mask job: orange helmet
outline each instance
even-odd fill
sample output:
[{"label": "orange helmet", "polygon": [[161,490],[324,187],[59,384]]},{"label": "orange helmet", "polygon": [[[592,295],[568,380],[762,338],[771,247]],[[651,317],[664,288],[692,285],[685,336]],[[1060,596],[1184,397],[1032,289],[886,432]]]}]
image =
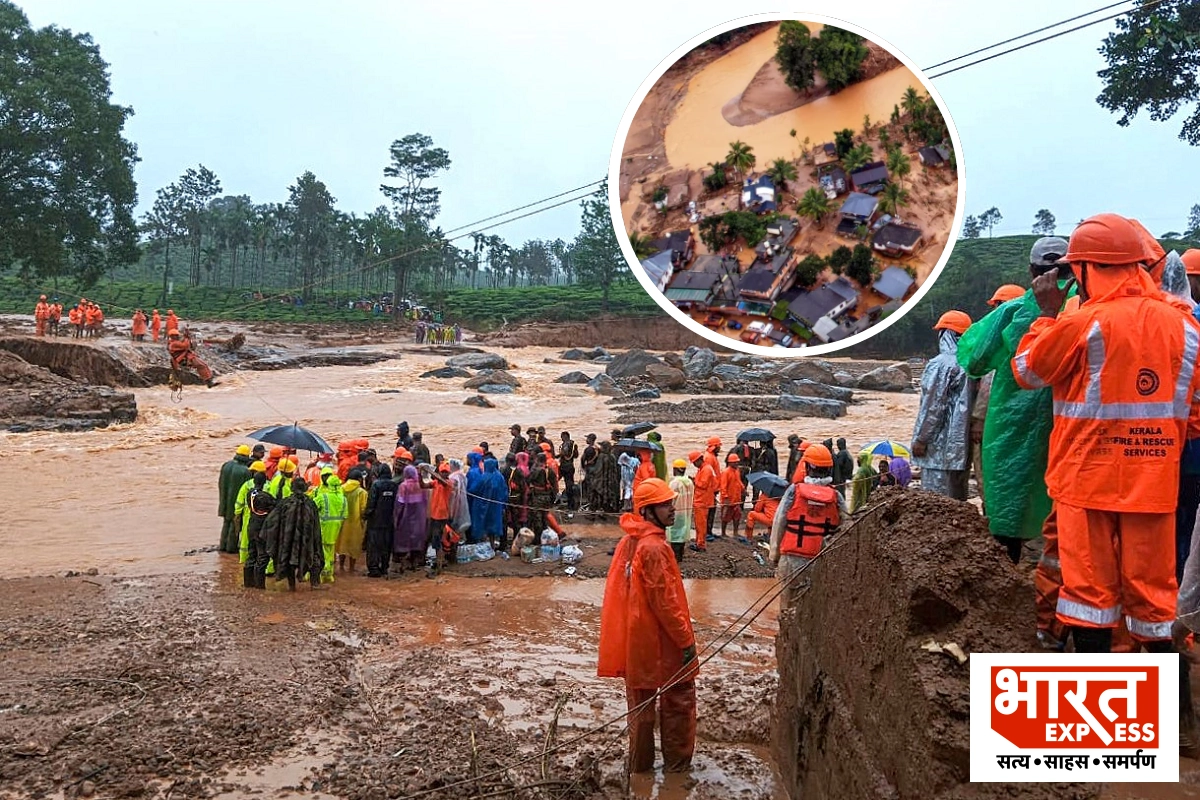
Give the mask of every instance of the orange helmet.
[{"label": "orange helmet", "polygon": [[1071,235],[1068,250],[1063,260],[1069,263],[1085,262],[1111,266],[1133,264],[1147,260],[1148,252],[1139,225],[1117,214],[1105,213],[1083,220]]},{"label": "orange helmet", "polygon": [[39,299],[42,301],[44,301],[47,299],[46,295],[42,294]]},{"label": "orange helmet", "polygon": [[1137,229],[1143,244],[1144,254],[1141,260],[1148,270],[1156,283],[1161,283],[1166,264],[1166,252],[1150,231],[1136,219],[1129,218],[1130,223]]},{"label": "orange helmet", "polygon": [[693,463],[702,458],[703,454],[699,451],[691,451],[688,455],[688,460]]},{"label": "orange helmet", "polygon": [[736,454],[732,453],[727,457],[726,462],[728,464],[735,464],[740,462],[740,457]]},{"label": "orange helmet", "polygon": [[719,447],[722,443],[720,437],[710,437],[707,441],[707,447]]},{"label": "orange helmet", "polygon": [[933,327],[934,330],[949,330],[961,335],[971,326],[972,322],[969,315],[961,311],[956,310],[952,310],[944,313]]},{"label": "orange helmet", "polygon": [[990,300],[988,301],[988,305],[994,307],[1000,304],[1024,295],[1026,289],[1014,284],[1005,284],[998,288]]},{"label": "orange helmet", "polygon": [[413,456],[408,449],[402,447],[396,449],[393,454],[393,458],[398,459],[402,459],[413,460]]},{"label": "orange helmet", "polygon": [[1185,266],[1186,273],[1189,275],[1200,275],[1200,249],[1193,248],[1184,252],[1182,256],[1182,260]]},{"label": "orange helmet", "polygon": [[658,505],[674,501],[676,495],[663,480],[656,478],[647,478],[640,483],[634,494],[633,501],[634,512],[636,512],[647,506]]},{"label": "orange helmet", "polygon": [[805,450],[801,460],[805,463],[818,467],[833,467],[833,458],[828,448],[821,444],[813,444]]}]

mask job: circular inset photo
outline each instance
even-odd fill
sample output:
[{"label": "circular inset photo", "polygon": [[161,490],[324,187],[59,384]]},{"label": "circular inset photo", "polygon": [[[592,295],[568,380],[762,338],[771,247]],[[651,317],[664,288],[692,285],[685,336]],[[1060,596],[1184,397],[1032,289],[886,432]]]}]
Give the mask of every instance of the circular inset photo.
[{"label": "circular inset photo", "polygon": [[610,161],[609,190],[612,215],[621,247],[635,275],[653,298],[682,324],[718,344],[758,355],[829,354],[881,332],[919,301],[943,269],[962,223],[963,169],[958,135],[939,95],[914,64],[886,41],[853,25],[813,14],[801,19],[762,15],[736,20],[703,33],[668,56],[640,88],[623,117]]}]

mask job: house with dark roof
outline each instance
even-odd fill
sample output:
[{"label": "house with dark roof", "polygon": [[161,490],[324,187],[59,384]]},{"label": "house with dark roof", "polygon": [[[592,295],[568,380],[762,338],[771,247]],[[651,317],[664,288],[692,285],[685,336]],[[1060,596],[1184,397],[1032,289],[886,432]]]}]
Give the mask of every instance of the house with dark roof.
[{"label": "house with dark roof", "polygon": [[888,171],[884,162],[880,161],[867,164],[860,168],[849,173],[851,185],[855,191],[861,192],[878,193],[888,181]]},{"label": "house with dark roof", "polygon": [[923,232],[918,228],[893,222],[886,225],[875,234],[873,240],[874,249],[887,255],[898,258],[912,255],[924,242]]},{"label": "house with dark roof", "polygon": [[838,160],[836,145],[832,142],[828,142],[815,147],[813,151],[813,156],[814,164],[818,166],[825,164],[834,162]]},{"label": "house with dark roof", "polygon": [[885,268],[874,281],[871,288],[877,293],[890,300],[901,300],[916,282],[903,268],[894,265]]},{"label": "house with dark roof", "polygon": [[849,195],[839,210],[839,215],[844,219],[851,219],[857,224],[868,224],[874,215],[878,205],[878,200],[871,195],[854,192]]},{"label": "house with dark roof", "polygon": [[671,279],[673,270],[670,251],[662,251],[640,262],[640,266],[649,277],[652,282],[661,292]]},{"label": "house with dark roof", "polygon": [[776,189],[773,179],[768,175],[764,174],[757,179],[746,178],[743,184],[742,204],[745,209],[761,214],[773,212],[777,209],[776,198]]},{"label": "house with dark roof", "polygon": [[923,166],[931,168],[939,168],[944,166],[946,161],[935,147],[929,146],[918,149],[918,156],[920,161]]},{"label": "house with dark roof", "polygon": [[651,242],[650,247],[657,252],[669,251],[673,254],[671,260],[674,269],[680,269],[686,266],[693,256],[695,247],[695,239],[690,229],[668,232],[665,236]]},{"label": "house with dark roof", "polygon": [[799,231],[800,227],[798,220],[792,217],[783,217],[766,228],[767,237],[755,248],[758,259],[769,258],[774,254],[781,251],[789,245]]},{"label": "house with dark roof", "polygon": [[708,304],[714,289],[723,276],[719,273],[701,272],[690,270],[684,270],[675,276],[664,292],[667,299],[676,304],[683,303],[695,303]]},{"label": "house with dark roof", "polygon": [[813,291],[803,293],[789,304],[788,311],[790,316],[811,329],[824,317],[835,318],[857,304],[858,295],[852,284],[844,277],[839,276],[836,280],[828,283]]}]

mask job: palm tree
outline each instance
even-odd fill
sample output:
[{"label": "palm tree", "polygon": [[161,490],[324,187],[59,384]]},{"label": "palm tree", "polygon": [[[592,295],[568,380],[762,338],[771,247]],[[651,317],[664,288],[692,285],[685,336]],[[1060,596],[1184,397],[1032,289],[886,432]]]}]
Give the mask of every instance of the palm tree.
[{"label": "palm tree", "polygon": [[784,188],[788,181],[794,180],[798,177],[798,173],[794,164],[783,158],[777,158],[770,166],[768,173],[774,181],[778,187]]},{"label": "palm tree", "polygon": [[853,147],[843,158],[843,167],[847,173],[849,173],[862,167],[871,162],[873,155],[873,149],[865,143]]},{"label": "palm tree", "polygon": [[739,140],[731,143],[729,152],[726,157],[726,163],[731,167],[742,177],[756,164],[756,158],[753,153],[751,146]]},{"label": "palm tree", "polygon": [[906,89],[901,102],[901,105],[906,112],[915,116],[917,113],[917,109],[922,105],[922,98],[914,87],[910,86]]},{"label": "palm tree", "polygon": [[640,260],[647,258],[654,254],[654,250],[651,245],[651,240],[647,237],[642,236],[636,232],[629,233],[629,238],[630,244],[637,258]]},{"label": "palm tree", "polygon": [[896,183],[889,183],[885,187],[880,197],[879,204],[879,209],[884,213],[890,214],[894,216],[897,215],[900,206],[908,205],[909,199],[909,193],[900,185]]},{"label": "palm tree", "polygon": [[818,227],[823,227],[823,219],[830,209],[829,200],[823,191],[814,187],[807,190],[796,207],[796,212],[802,216],[810,217],[817,223]]},{"label": "palm tree", "polygon": [[903,178],[910,174],[911,170],[911,159],[898,148],[889,151],[887,159],[887,166],[889,173],[898,179],[903,186]]}]

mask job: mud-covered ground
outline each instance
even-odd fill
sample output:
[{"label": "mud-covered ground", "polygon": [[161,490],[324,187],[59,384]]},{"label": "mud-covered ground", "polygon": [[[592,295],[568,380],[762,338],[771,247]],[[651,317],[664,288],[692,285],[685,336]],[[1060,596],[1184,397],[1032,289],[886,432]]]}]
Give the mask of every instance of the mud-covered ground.
[{"label": "mud-covered ground", "polygon": [[[96,576],[6,580],[0,615],[0,645],[6,656],[0,683],[0,797],[286,797],[515,797],[596,798],[624,796],[622,725],[577,741],[571,739],[624,712],[621,683],[593,677],[601,581],[576,579],[470,580],[455,578],[379,581],[341,576],[330,589],[254,592],[240,589],[233,557],[223,557],[214,573],[136,578]],[[693,778],[673,796],[778,798],[767,755],[769,707],[775,688],[772,610],[703,669],[700,685],[700,741]],[[699,642],[710,641],[772,583],[751,580],[717,590],[717,580],[690,584]],[[541,793],[514,793],[512,787],[539,784]],[[548,736],[563,749],[545,754]]]}]

